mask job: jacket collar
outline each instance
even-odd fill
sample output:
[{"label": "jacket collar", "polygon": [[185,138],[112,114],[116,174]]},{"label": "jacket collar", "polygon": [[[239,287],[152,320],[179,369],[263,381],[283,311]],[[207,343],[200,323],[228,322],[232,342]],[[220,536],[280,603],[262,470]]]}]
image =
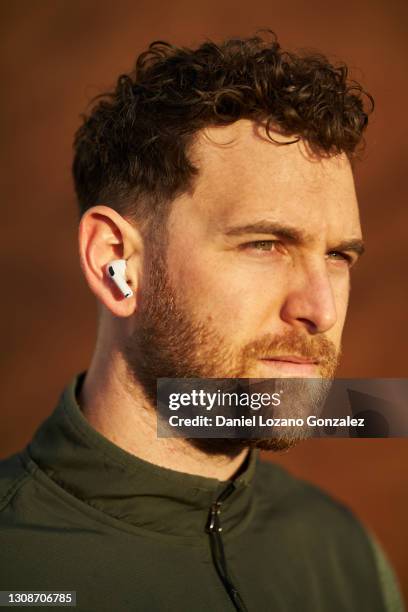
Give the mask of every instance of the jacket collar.
[{"label": "jacket collar", "polygon": [[54,411],[39,427],[27,449],[34,462],[52,479],[67,491],[84,502],[112,517],[141,528],[161,533],[191,537],[204,535],[210,507],[224,490],[233,490],[223,503],[223,532],[228,533],[242,527],[248,518],[253,504],[253,484],[258,458],[258,450],[251,450],[239,475],[233,480],[225,481],[187,474],[155,465],[132,455],[110,441],[91,426],[81,411],[76,396],[87,372],[83,371],[75,376],[63,391]]}]

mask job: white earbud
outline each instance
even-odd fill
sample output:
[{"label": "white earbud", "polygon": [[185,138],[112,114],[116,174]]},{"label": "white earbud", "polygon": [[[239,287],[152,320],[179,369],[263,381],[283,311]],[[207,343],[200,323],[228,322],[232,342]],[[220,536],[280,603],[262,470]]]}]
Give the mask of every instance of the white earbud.
[{"label": "white earbud", "polygon": [[106,265],[105,269],[107,274],[113,281],[126,298],[132,297],[133,292],[127,283],[125,279],[126,263],[126,259],[118,259],[112,261]]}]

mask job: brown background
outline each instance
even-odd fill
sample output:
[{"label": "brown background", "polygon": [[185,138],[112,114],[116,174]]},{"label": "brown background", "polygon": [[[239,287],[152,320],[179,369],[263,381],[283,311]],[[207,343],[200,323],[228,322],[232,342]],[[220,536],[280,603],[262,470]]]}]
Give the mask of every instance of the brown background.
[{"label": "brown background", "polygon": [[[334,2],[323,0],[298,1],[252,0],[208,0],[199,6],[190,0],[163,1],[99,0],[21,0],[1,2],[1,32],[2,92],[0,100],[3,137],[0,146],[2,178],[2,340],[0,458],[24,445],[42,419],[51,411],[61,391],[73,374],[88,367],[95,338],[95,302],[81,274],[77,253],[77,218],[70,173],[72,137],[88,99],[111,85],[120,73],[129,70],[137,54],[153,39],[164,39],[180,44],[196,44],[206,37],[217,39],[232,35],[251,35],[259,26],[275,29],[284,47],[321,49],[333,59],[344,59],[375,97],[377,108],[367,136],[368,149],[356,175],[367,253],[355,271],[350,309],[344,336],[344,360],[339,375],[351,377],[407,377],[407,323],[408,214],[406,200],[408,90],[406,80],[408,4],[404,1],[375,0]],[[299,475],[319,484],[349,505],[378,536],[395,567],[406,596],[408,592],[408,508],[407,439],[386,440],[312,440],[283,455],[271,457]]]}]

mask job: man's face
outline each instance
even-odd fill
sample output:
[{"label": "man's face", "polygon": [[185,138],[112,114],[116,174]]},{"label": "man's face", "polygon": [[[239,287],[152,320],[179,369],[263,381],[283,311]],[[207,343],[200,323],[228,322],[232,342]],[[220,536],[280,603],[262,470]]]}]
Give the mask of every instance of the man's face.
[{"label": "man's face", "polygon": [[167,243],[147,265],[141,286],[134,331],[126,346],[126,359],[137,378],[152,392],[157,377],[245,377],[252,378],[305,377],[333,377],[338,359],[350,288],[350,264],[356,260],[362,236],[351,168],[345,155],[328,158],[311,158],[302,143],[279,146],[270,142],[263,129],[244,119],[229,126],[212,128],[200,133],[190,155],[200,171],[194,192],[180,196],[172,203],[167,225]]}]

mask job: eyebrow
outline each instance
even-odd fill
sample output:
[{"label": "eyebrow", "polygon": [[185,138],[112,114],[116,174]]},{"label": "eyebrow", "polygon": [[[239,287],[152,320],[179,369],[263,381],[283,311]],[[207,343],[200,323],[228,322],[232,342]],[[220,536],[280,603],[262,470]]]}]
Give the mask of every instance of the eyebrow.
[{"label": "eyebrow", "polygon": [[[227,227],[224,233],[228,236],[241,236],[249,234],[272,234],[278,237],[286,240],[294,244],[304,244],[308,242],[313,242],[314,238],[312,235],[298,228],[277,222],[273,222],[266,220],[262,220],[253,223],[237,226]],[[364,243],[362,239],[354,239],[344,240],[340,243],[331,249],[331,251],[352,251],[360,256],[364,253],[365,249]]]}]

